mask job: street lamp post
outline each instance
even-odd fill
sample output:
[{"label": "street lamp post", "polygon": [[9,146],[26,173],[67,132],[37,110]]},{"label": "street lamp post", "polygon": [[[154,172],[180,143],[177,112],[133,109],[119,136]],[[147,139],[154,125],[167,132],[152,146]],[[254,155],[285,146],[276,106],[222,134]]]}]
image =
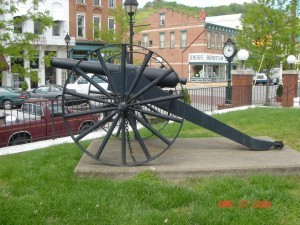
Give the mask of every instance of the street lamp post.
[{"label": "street lamp post", "polygon": [[238,59],[242,62],[242,67],[244,71],[246,69],[245,65],[245,61],[249,58],[249,52],[247,50],[243,49],[242,49],[238,51],[237,55]]},{"label": "street lamp post", "polygon": [[69,58],[69,46],[71,39],[68,33],[67,33],[64,39],[67,46],[67,58]]},{"label": "street lamp post", "polygon": [[133,34],[134,36],[133,27],[133,20],[134,14],[135,14],[137,10],[138,4],[137,0],[125,0],[124,4],[125,10],[127,13],[129,17],[130,36],[130,48],[129,63],[132,64],[133,64]]},{"label": "street lamp post", "polygon": [[297,63],[296,62],[296,57],[294,55],[290,55],[287,57],[287,61],[288,63],[290,68],[288,69],[292,70],[293,68],[293,64]]}]

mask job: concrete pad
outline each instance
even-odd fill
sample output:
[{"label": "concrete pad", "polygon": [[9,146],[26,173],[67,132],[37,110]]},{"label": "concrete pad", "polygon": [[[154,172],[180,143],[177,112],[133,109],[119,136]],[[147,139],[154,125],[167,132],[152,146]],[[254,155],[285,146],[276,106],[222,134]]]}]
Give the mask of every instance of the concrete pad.
[{"label": "concrete pad", "polygon": [[[280,150],[254,151],[228,139],[221,137],[216,138],[178,138],[172,146],[161,156],[145,165],[132,167],[118,167],[105,165],[85,154],[82,157],[75,169],[74,173],[79,176],[95,176],[108,178],[123,179],[128,179],[146,170],[151,170],[156,172],[159,177],[169,179],[179,179],[191,177],[200,177],[216,175],[247,175],[261,173],[275,174],[279,175],[294,174],[300,174],[300,153],[286,146]],[[93,140],[89,147],[99,146],[96,140]],[[272,140],[269,138],[264,137],[260,139]]]}]

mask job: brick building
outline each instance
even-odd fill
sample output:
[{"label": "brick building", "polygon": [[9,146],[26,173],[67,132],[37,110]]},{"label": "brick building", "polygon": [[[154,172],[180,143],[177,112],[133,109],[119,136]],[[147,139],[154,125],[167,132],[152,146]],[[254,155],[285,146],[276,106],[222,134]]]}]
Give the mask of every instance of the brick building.
[{"label": "brick building", "polygon": [[69,0],[70,7],[69,8],[69,26],[70,28],[69,33],[71,37],[75,37],[75,45],[71,51],[70,57],[76,59],[80,59],[91,51],[105,44],[99,40],[99,31],[105,29],[112,30],[112,31],[116,29],[116,25],[115,18],[111,15],[111,11],[115,9],[118,6],[123,4],[121,0]]},{"label": "brick building", "polygon": [[167,61],[181,77],[185,77],[192,82],[217,82],[226,80],[226,66],[227,62],[222,53],[223,44],[229,38],[234,39],[237,33],[236,26],[241,14],[236,14],[228,16],[210,17],[206,17],[205,11],[201,11],[198,17],[189,16],[181,12],[167,9],[161,9],[151,15],[143,22],[149,26],[138,34],[135,35],[135,40],[138,44],[155,52]]}]

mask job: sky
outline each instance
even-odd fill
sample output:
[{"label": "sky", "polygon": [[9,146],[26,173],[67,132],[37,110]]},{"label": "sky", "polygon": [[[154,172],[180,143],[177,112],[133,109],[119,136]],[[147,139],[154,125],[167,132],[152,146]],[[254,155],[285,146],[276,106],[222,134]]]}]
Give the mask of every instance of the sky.
[{"label": "sky", "polygon": [[[172,2],[175,1],[179,4],[183,4],[189,6],[208,7],[213,6],[228,5],[232,3],[242,4],[244,2],[250,3],[253,1],[251,0],[164,0]],[[150,0],[137,0],[140,8],[144,6]]]}]

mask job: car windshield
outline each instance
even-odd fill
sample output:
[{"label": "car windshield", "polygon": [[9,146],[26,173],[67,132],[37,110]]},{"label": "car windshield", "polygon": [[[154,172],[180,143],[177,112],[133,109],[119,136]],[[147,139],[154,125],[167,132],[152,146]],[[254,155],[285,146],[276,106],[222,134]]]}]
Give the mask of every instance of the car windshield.
[{"label": "car windshield", "polygon": [[264,77],[264,75],[259,75],[258,74],[257,79],[263,79]]}]

